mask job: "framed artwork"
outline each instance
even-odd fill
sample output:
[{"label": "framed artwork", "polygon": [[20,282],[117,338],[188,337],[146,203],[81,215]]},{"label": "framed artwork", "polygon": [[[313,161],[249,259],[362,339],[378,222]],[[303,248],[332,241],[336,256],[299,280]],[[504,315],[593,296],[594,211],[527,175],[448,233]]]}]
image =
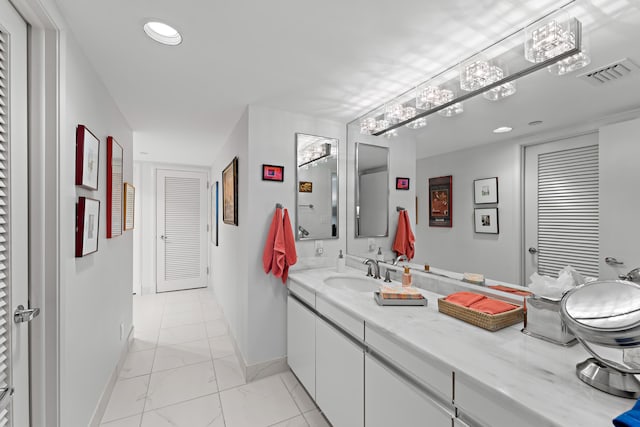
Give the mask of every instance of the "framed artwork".
[{"label": "framed artwork", "polygon": [[234,157],[230,164],[223,170],[222,175],[223,220],[224,223],[238,226],[238,208],[237,204],[238,192],[238,180],[237,176],[238,162],[238,158]]},{"label": "framed artwork", "polygon": [[100,201],[85,197],[80,197],[76,206],[76,234],[75,257],[81,257],[98,251],[99,213],[100,215]]},{"label": "framed artwork", "polygon": [[299,184],[299,192],[304,193],[311,193],[312,191],[313,186],[312,182],[304,181],[300,181]]},{"label": "framed artwork", "polygon": [[78,125],[76,132],[76,185],[92,190],[98,190],[98,177],[100,141],[90,130],[83,125]]},{"label": "framed artwork", "polygon": [[410,186],[409,187],[410,179],[411,178],[397,177],[396,177],[396,190],[409,190]]},{"label": "framed artwork", "polygon": [[218,246],[219,244],[219,210],[219,183],[220,182],[216,181],[215,186],[215,245]]},{"label": "framed artwork", "polygon": [[475,208],[474,212],[475,232],[478,233],[495,234],[499,234],[499,227],[498,208]]},{"label": "framed artwork", "polygon": [[487,204],[498,203],[498,177],[493,177],[491,178],[487,178],[474,180],[474,204]]},{"label": "framed artwork", "polygon": [[107,136],[107,207],[106,211],[107,219],[107,238],[111,238],[122,235],[123,224],[123,149],[112,136]]},{"label": "framed artwork", "polygon": [[124,230],[131,230],[134,228],[135,208],[135,187],[128,183],[124,183]]},{"label": "framed artwork", "polygon": [[429,226],[438,227],[452,227],[452,176],[443,176],[441,177],[429,178]]},{"label": "framed artwork", "polygon": [[262,180],[272,181],[283,182],[284,176],[284,166],[280,166],[263,164],[262,167]]}]

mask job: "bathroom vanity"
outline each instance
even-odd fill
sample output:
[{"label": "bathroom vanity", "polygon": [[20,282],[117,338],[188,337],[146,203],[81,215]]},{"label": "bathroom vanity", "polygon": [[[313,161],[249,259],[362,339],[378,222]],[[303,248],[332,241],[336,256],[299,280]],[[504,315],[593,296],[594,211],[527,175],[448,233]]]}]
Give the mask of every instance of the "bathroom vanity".
[{"label": "bathroom vanity", "polygon": [[[633,401],[605,394],[581,382],[575,375],[575,365],[589,355],[580,347],[564,348],[524,335],[520,324],[492,333],[439,313],[437,307],[438,294],[427,290],[421,290],[430,303],[427,307],[381,307],[375,303],[372,292],[383,282],[364,277],[364,272],[348,268],[346,273],[336,273],[334,269],[317,269],[292,272],[289,277],[288,316],[288,361],[292,370],[334,427],[380,427],[385,426],[474,427],[607,426],[619,414],[631,408]],[[434,277],[441,291],[449,279]]]}]

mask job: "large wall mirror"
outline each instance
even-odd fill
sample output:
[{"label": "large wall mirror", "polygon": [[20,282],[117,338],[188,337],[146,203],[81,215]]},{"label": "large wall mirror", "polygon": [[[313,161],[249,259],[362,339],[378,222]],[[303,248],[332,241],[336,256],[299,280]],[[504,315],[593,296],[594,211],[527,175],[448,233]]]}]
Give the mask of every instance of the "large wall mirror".
[{"label": "large wall mirror", "polygon": [[361,143],[356,143],[356,175],[355,231],[356,237],[383,237],[388,235],[388,225],[389,163],[389,148]]},{"label": "large wall mirror", "polygon": [[296,138],[297,165],[296,170],[296,234],[297,240],[307,240],[330,239],[338,238],[338,140],[326,137],[297,133]]}]

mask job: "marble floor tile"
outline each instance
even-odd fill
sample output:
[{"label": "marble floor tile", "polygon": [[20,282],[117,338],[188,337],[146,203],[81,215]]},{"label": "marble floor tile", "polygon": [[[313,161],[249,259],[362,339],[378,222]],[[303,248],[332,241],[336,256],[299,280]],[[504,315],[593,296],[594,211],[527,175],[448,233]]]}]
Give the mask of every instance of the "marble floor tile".
[{"label": "marble floor tile", "polygon": [[204,362],[212,360],[208,340],[200,340],[191,342],[157,347],[155,354],[155,359],[153,365],[153,372],[161,371],[180,367]]},{"label": "marble floor tile", "polygon": [[192,324],[201,323],[205,322],[204,321],[203,313],[194,311],[195,312],[185,312],[165,314],[163,316],[161,324],[161,328],[165,329],[170,328]]},{"label": "marble floor tile", "polygon": [[151,373],[152,366],[154,361],[155,349],[152,349],[135,352],[131,352],[128,354],[120,371],[120,378],[131,378],[143,375],[146,375]]},{"label": "marble floor tile", "polygon": [[100,427],[139,427],[140,425],[142,414],[138,414],[133,416],[106,423],[100,424]]},{"label": "marble floor tile", "polygon": [[209,341],[211,352],[212,358],[216,359],[229,356],[231,355],[235,355],[235,350],[231,338],[227,335],[224,335],[216,337],[210,338]]},{"label": "marble floor tile", "polygon": [[226,357],[213,360],[213,362],[219,389],[224,390],[242,385],[246,383],[239,363],[235,355]]},{"label": "marble floor tile", "polygon": [[187,313],[201,313],[202,309],[200,304],[197,300],[194,302],[189,301],[187,302],[173,302],[167,303],[164,307],[164,315],[170,314]]},{"label": "marble floor tile", "polygon": [[290,419],[276,424],[274,424],[269,427],[309,427],[308,423],[307,423],[305,418],[301,415],[298,416]]},{"label": "marble floor tile", "polygon": [[145,409],[145,411],[159,408],[214,393],[218,391],[216,380],[212,362],[210,361],[205,363],[197,364],[151,374]]},{"label": "marble floor tile", "polygon": [[311,410],[316,409],[316,405],[310,396],[291,371],[279,374],[288,390],[291,394],[296,404],[302,413],[307,412]]},{"label": "marble floor tile", "polygon": [[186,325],[173,328],[161,329],[159,334],[158,345],[168,345],[194,341],[205,339],[207,338],[206,328],[204,323],[198,323],[200,324]]},{"label": "marble floor tile", "polygon": [[159,409],[144,413],[140,427],[225,427],[219,396],[217,393],[188,401],[164,407]]},{"label": "marble floor tile", "polygon": [[206,328],[208,337],[215,337],[228,334],[228,327],[224,319],[218,319],[216,320],[210,320],[205,323]]},{"label": "marble floor tile", "polygon": [[160,329],[162,321],[162,315],[157,315],[159,316],[133,318],[132,323],[136,329],[145,330],[155,330]]},{"label": "marble floor tile", "polygon": [[222,310],[219,306],[215,305],[207,304],[202,304],[202,310],[205,321],[223,319],[224,315]]},{"label": "marble floor tile", "polygon": [[146,350],[153,349],[157,346],[157,344],[159,333],[159,329],[145,330],[141,330],[137,328],[134,328],[133,338],[129,346],[129,352],[134,352]]},{"label": "marble floor tile", "polygon": [[128,379],[123,379],[116,382],[113,390],[102,421],[106,422],[132,416],[143,412],[149,381],[149,375]]},{"label": "marble floor tile", "polygon": [[269,426],[300,415],[299,411],[281,379],[277,375],[235,388],[220,392],[222,406],[227,427],[244,427]]},{"label": "marble floor tile", "polygon": [[303,414],[306,420],[310,427],[331,427],[331,426],[320,412],[320,411],[316,409],[311,411],[310,411]]}]

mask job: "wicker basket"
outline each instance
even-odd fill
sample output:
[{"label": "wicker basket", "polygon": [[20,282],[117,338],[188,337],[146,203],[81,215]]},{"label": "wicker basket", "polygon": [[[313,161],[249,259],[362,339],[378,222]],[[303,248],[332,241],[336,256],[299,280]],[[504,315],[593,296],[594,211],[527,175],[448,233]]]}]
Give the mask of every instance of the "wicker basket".
[{"label": "wicker basket", "polygon": [[500,314],[492,315],[476,311],[447,301],[443,298],[438,298],[438,310],[443,313],[471,324],[493,332],[498,330],[515,324],[523,321],[524,316],[522,307],[517,308]]}]

